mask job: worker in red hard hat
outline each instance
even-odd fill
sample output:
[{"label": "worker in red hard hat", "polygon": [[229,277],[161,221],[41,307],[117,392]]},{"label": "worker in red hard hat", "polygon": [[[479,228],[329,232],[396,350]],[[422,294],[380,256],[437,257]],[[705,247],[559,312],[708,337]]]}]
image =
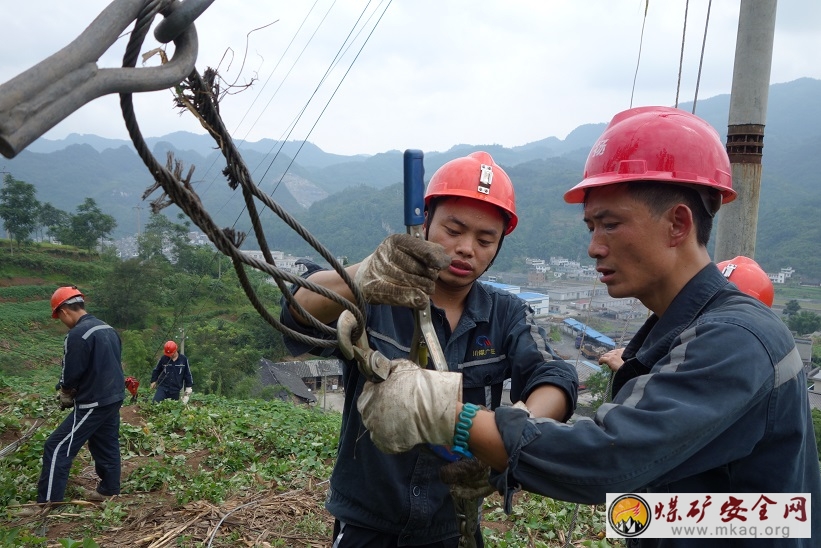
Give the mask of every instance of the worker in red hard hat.
[{"label": "worker in red hard hat", "polygon": [[744,256],[738,256],[733,259],[719,262],[717,266],[725,278],[737,286],[739,290],[756,298],[771,308],[774,300],[774,287],[772,281],[755,260]]},{"label": "worker in red hard hat", "polygon": [[[615,373],[613,401],[600,407],[594,419],[567,424],[537,419],[520,406],[475,411],[461,402],[455,381],[438,371],[393,371],[383,383],[366,385],[357,406],[372,441],[387,453],[401,452],[420,443],[445,443],[450,436],[492,467],[491,482],[509,503],[519,488],[558,499],[588,504],[605,503],[607,493],[659,493],[687,508],[684,495],[710,495],[716,521],[728,494],[749,494],[751,507],[762,493],[804,493],[812,516],[811,538],[789,538],[789,546],[816,547],[821,533],[821,476],[806,388],[806,375],[792,335],[778,316],[761,301],[737,290],[718,270],[706,251],[714,217],[721,205],[734,199],[729,158],[717,132],[700,118],[685,111],[666,107],[641,107],[617,113],[590,151],[581,182],[564,194],[566,202],[583,204],[583,219],[590,233],[588,253],[611,297],[638,298],[652,313],[624,350],[624,365]],[[728,540],[684,537],[647,538],[636,536],[630,545],[682,547],[725,546]],[[782,546],[785,539],[758,539],[755,546]],[[636,527],[633,520],[620,525]]]},{"label": "worker in red hard hat", "polygon": [[179,352],[176,342],[169,340],[164,345],[164,355],[159,359],[157,364],[152,371],[150,389],[156,389],[153,401],[158,402],[168,399],[180,400],[180,393],[182,392],[182,403],[186,405],[193,390],[193,379],[188,358]]},{"label": "worker in red hard hat", "polygon": [[[408,360],[414,332],[414,310],[430,305],[432,321],[449,369],[459,379],[460,399],[492,409],[500,405],[504,380],[512,377],[512,398],[526,400],[537,415],[566,421],[575,407],[577,384],[576,370],[553,353],[544,330],[534,324],[529,306],[515,295],[476,282],[496,258],[504,239],[518,226],[513,183],[489,153],[480,151],[447,162],[432,175],[424,195],[424,239],[396,233],[384,240],[370,256],[346,269],[367,300],[367,336],[369,346],[404,367],[420,368]],[[356,406],[367,380],[353,360],[344,360],[345,404],[338,456],[330,481],[330,494],[325,506],[335,518],[334,547],[423,545],[445,548],[460,545],[460,531],[465,531],[465,540],[483,546],[478,517],[480,498],[490,492],[487,467],[472,458],[466,467],[453,467],[424,447],[389,456],[382,452],[366,437]],[[307,289],[297,289],[294,296],[297,302],[314,317],[335,327],[344,308]],[[306,278],[354,302],[354,296],[337,272],[310,265]],[[283,304],[282,321],[287,326],[315,337],[322,336],[293,310]],[[467,497],[451,495],[450,484],[458,483],[467,476],[488,491]],[[310,353],[328,355],[329,349],[313,347],[286,336],[285,343],[293,355]],[[409,393],[397,396],[407,401]]]},{"label": "worker in red hard hat", "polygon": [[57,386],[60,408],[73,410],[44,443],[42,469],[38,483],[37,503],[63,502],[72,461],[87,442],[100,481],[95,490],[85,490],[83,496],[88,500],[101,501],[120,493],[121,460],[119,446],[120,408],[124,399],[124,376],[121,363],[121,339],[114,328],[85,311],[85,295],[74,285],[61,287],[54,291],[50,301],[51,317],[60,320],[69,330],[65,338],[60,381]]}]

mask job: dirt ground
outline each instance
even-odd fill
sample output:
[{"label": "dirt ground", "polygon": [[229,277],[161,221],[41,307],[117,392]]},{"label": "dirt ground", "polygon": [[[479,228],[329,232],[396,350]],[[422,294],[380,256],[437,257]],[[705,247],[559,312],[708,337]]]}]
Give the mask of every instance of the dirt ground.
[{"label": "dirt ground", "polygon": [[342,414],[344,403],[344,399],[345,395],[343,391],[339,390],[337,391],[327,391],[324,395],[320,392],[316,394],[318,400],[316,406],[319,408],[331,411],[336,411]]}]

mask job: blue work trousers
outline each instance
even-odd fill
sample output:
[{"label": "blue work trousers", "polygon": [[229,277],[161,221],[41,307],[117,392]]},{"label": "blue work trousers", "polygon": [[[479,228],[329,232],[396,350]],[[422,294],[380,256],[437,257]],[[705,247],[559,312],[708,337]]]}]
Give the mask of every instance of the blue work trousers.
[{"label": "blue work trousers", "polygon": [[95,471],[101,480],[96,490],[105,496],[118,495],[120,491],[121,460],[119,443],[120,407],[123,402],[119,401],[109,405],[86,407],[76,404],[73,410],[47,439],[44,446],[42,470],[38,483],[37,503],[63,501],[71,465],[78,452],[86,442],[95,464]]}]

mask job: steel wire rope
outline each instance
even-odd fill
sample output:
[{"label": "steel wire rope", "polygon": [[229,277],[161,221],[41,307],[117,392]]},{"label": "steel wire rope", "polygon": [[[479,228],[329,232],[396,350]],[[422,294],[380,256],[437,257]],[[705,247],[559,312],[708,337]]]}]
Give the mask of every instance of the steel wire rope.
[{"label": "steel wire rope", "polygon": [[[297,36],[307,20],[314,8],[318,2],[318,0],[316,0],[311,9],[305,17],[283,53],[274,68],[269,75],[269,76],[252,103],[248,108],[237,126],[239,126],[248,114],[256,101],[273,75],[292,44],[293,44]],[[178,321],[182,317],[186,310],[188,304],[205,278],[205,273],[203,273],[195,285],[191,289],[191,291],[182,306],[175,309],[175,313],[170,330],[172,331],[176,328]],[[216,156],[204,173],[203,180],[210,173],[217,161]],[[207,193],[216,181],[218,176],[216,174],[211,182],[201,194]],[[222,208],[230,199],[225,202],[217,209],[216,213],[222,210]],[[219,257],[219,251],[217,251],[212,259],[212,262]],[[195,318],[201,312],[205,305],[203,304],[199,312],[194,314]],[[240,144],[240,145],[245,142],[244,137]],[[285,79],[288,76],[287,73]]]},{"label": "steel wire rope", "polygon": [[681,46],[680,53],[680,59],[676,91],[675,102],[675,107],[678,108],[679,100],[679,94],[681,81],[683,62],[684,51],[685,47],[686,31],[688,14],[689,4],[689,0],[686,0],[685,5],[685,9],[683,26]]},{"label": "steel wire rope", "polygon": [[640,40],[637,60],[636,67],[634,74],[633,82],[632,86],[630,102],[630,108],[632,108],[637,76],[639,70],[642,48],[643,42],[643,38],[647,15],[649,8],[649,0],[645,0],[645,7],[640,36]]},{"label": "steel wire rope", "polygon": [[[598,278],[594,278],[587,312],[585,316],[580,343],[575,362],[575,367],[578,367],[580,360],[580,356],[583,349],[590,317],[592,314],[593,304]],[[572,535],[579,512],[580,503],[575,503],[573,512],[569,526],[565,538],[564,548],[568,548],[572,546],[571,541]],[[630,311],[625,319],[624,327],[615,348],[620,348],[622,346],[637,299],[633,298],[631,301]],[[603,404],[611,400],[610,394],[615,373],[611,369],[608,376],[608,380],[603,397]]]},{"label": "steel wire rope", "polygon": [[[196,284],[191,289],[191,291],[182,306],[176,308],[174,318],[172,322],[171,329],[172,333],[177,326],[179,321],[187,311],[187,306],[195,294],[197,289],[204,279],[206,275],[203,273],[200,277]],[[305,20],[306,22],[309,14],[310,16],[310,10],[307,16],[304,18],[302,23],[300,26],[300,30],[304,26]],[[216,158],[206,172],[206,175],[211,169],[216,162]],[[292,39],[291,45],[296,38],[296,34],[297,36],[299,29]],[[323,19],[323,23],[326,17],[330,11],[330,8]],[[316,34],[316,30],[311,37],[311,41]],[[271,76],[276,69],[276,68],[272,71]],[[219,256],[215,254],[214,259]],[[250,112],[250,107],[249,106],[249,110],[245,113]],[[283,55],[280,60],[284,57],[285,53]],[[235,220],[234,226],[237,224]],[[278,61],[277,66],[280,65]],[[217,180],[215,176],[214,181]],[[218,211],[221,211],[221,206],[220,208]],[[315,2],[314,6],[317,4]],[[310,43],[310,39],[309,41],[308,43]],[[288,74],[290,74],[290,70],[289,72]],[[210,188],[210,184],[208,188]],[[307,49],[307,43],[306,46]],[[304,53],[304,47],[303,50]],[[269,78],[270,81],[270,75]],[[313,6],[312,9],[313,11]],[[290,43],[289,46],[290,48]],[[267,104],[266,107],[267,109]],[[212,183],[213,185],[213,180]]]},{"label": "steel wire rope", "polygon": [[[357,319],[357,326],[352,334],[352,339],[356,339],[365,330],[364,315],[364,299],[356,286],[350,280],[347,273],[339,262],[316,240],[294,219],[283,210],[272,200],[261,200],[266,205],[274,211],[281,218],[287,222],[286,217],[293,220],[293,225],[291,222],[287,223],[317,250],[321,253],[326,260],[343,278],[349,286],[353,293],[357,302],[359,308],[354,311]],[[279,186],[307,140],[331,102],[367,43],[389,7],[392,0],[389,0],[385,8],[371,29],[368,35],[342,77],[317,118],[294,156],[286,168],[277,184],[270,194],[272,195]],[[299,307],[294,300],[289,290],[286,288],[277,280],[281,291],[288,301],[300,311],[302,316],[307,318],[315,327],[319,327],[324,331],[330,328],[321,324]],[[255,228],[258,239],[264,238],[259,217],[253,213],[250,209],[252,202],[246,200],[246,204],[249,208],[249,215]],[[301,283],[299,285],[306,287],[310,290],[316,292],[313,288],[318,286],[305,282],[309,287]],[[273,160],[259,181],[263,180],[265,175],[273,164]],[[309,103],[319,88],[319,85],[309,100]],[[324,292],[318,292],[324,296],[328,291],[323,288]],[[329,73],[332,67],[331,66],[325,74]],[[335,341],[329,346],[336,346]],[[361,19],[362,15],[361,13],[357,23]],[[288,331],[292,333],[298,333],[291,330]],[[268,260],[273,264],[273,259]],[[365,8],[364,13],[370,3]],[[324,82],[325,76],[322,77]],[[385,2],[380,2],[380,5]]]},{"label": "steel wire rope", "polygon": [[[584,320],[581,335],[574,366],[578,370],[580,359],[584,346],[588,328],[590,317],[592,313],[592,306],[595,295],[595,291],[598,278],[594,277],[587,310],[583,316]],[[564,548],[568,548],[572,546],[571,541],[581,503],[575,503],[570,522],[567,529],[567,533],[565,536]]]},{"label": "steel wire rope", "polygon": [[[215,107],[212,95],[197,71],[193,70],[186,81],[193,95],[197,111],[206,121],[228,162],[226,174],[232,187],[242,186],[247,201],[252,206],[254,196],[272,209],[331,263],[354,294],[355,304],[333,292],[276,267],[271,257],[257,222],[254,229],[265,256],[265,262],[247,256],[238,250],[246,235],[237,233],[232,229],[219,229],[190,185],[190,170],[187,178],[181,180],[182,164],[178,160],[171,174],[172,155],[168,155],[168,168],[163,167],[153,156],[143,138],[134,112],[132,94],[120,93],[121,108],[127,129],[138,154],[154,177],[156,183],[146,191],[145,197],[161,186],[165,193],[151,204],[155,212],[172,203],[180,207],[191,220],[206,233],[219,251],[230,257],[244,291],[258,313],[277,330],[307,344],[327,348],[336,347],[335,329],[326,326],[305,312],[298,303],[289,298],[291,305],[299,313],[327,339],[308,337],[285,326],[270,314],[251,288],[244,269],[246,265],[269,274],[282,290],[285,281],[307,288],[351,311],[358,323],[353,336],[360,336],[364,323],[364,299],[344,269],[336,263],[333,256],[286,212],[264,194],[260,194],[250,180],[247,169],[233,144]],[[141,11],[124,57],[123,66],[134,68],[146,30],[136,32],[156,15],[159,2],[155,1]],[[197,39],[193,26],[190,33],[192,41]]]},{"label": "steel wire rope", "polygon": [[[282,61],[304,25],[319,0],[316,0],[302,22],[266,80],[263,86],[248,108],[234,131],[238,131],[240,125],[245,119]],[[269,101],[265,105],[254,123],[237,146],[239,147],[246,142],[246,138],[255,125],[285,82],[304,52],[310,44],[330,11],[330,7],[325,15],[291,67]],[[216,157],[207,169],[203,177],[204,180],[217,161]],[[209,184],[205,191],[206,192],[211,188],[220,175],[215,175]],[[223,203],[215,213],[219,213],[222,209],[233,197],[233,195]],[[266,155],[270,154],[270,150]]]},{"label": "steel wire rope", "polygon": [[[311,129],[306,137],[302,142],[297,152],[291,160],[279,180],[270,194],[272,196],[279,187],[288,171],[293,164],[299,152],[303,148],[305,143],[327,108],[344,80],[358,58],[359,55],[362,51],[372,35],[390,5],[389,1],[379,18],[373,26],[365,40],[343,76],[340,80],[330,98],[327,100],[325,105],[312,126]],[[345,41],[338,51],[332,63],[326,71],[313,93],[303,108],[296,120],[293,122],[291,132],[296,125],[296,124],[303,114],[321,86],[327,78],[328,75],[331,71],[338,63],[338,61],[344,53],[345,44],[348,40],[369,6],[370,1],[365,7],[354,25]],[[312,237],[307,231],[303,232],[297,230],[298,233],[302,236],[304,240],[309,242],[313,248],[319,250],[317,246],[321,244]],[[287,135],[284,140],[280,141],[283,143],[266,170],[256,185],[258,188],[265,176],[273,165],[287,138]],[[255,229],[258,233],[262,233],[262,231],[259,216],[254,214],[249,210],[249,217],[251,217],[252,224],[256,227]],[[329,252],[327,255],[322,255],[338,272],[342,269],[342,266],[338,264],[335,258],[331,258]],[[291,296],[289,290],[278,283],[279,288],[288,301],[291,302]],[[360,329],[364,330],[364,315],[361,315],[362,323],[357,322],[358,327],[353,336],[356,337]],[[238,217],[232,226],[236,226],[244,210],[249,207],[249,203],[246,199],[246,204]],[[271,208],[279,217],[284,219],[283,215],[275,210],[274,208]],[[377,7],[374,13],[384,2],[383,0]],[[365,23],[372,18],[372,14]],[[296,230],[295,225],[290,226]],[[361,319],[358,315],[357,320]],[[274,263],[272,258],[271,260],[272,264]],[[352,46],[348,45],[348,49]],[[281,213],[285,213],[283,209]],[[306,314],[302,314],[304,318]]]},{"label": "steel wire rope", "polygon": [[[280,140],[280,147],[271,161],[268,167],[259,180],[256,186],[260,186],[263,179],[273,165],[287,140],[287,138],[294,129],[312,100],[330,73],[339,63],[342,57],[352,47],[355,40],[363,31],[381,5],[385,2],[382,0],[377,6],[356,34],[353,39],[349,40],[354,31],[359,25],[359,23],[366,12],[371,2],[368,2],[343,43],[326,72],[323,76],[316,88],[302,110],[292,123],[290,129],[284,139]],[[291,167],[295,161],[297,156],[305,144],[308,138],[313,131],[338,90],[344,80],[356,61],[389,7],[391,2],[389,1],[387,5],[370,31],[368,35],[340,81],[312,126],[307,136],[303,140],[298,149],[296,154],[292,158],[279,180],[270,194],[272,196],[276,191]],[[245,208],[249,205],[247,204],[240,213],[232,226],[235,227],[239,220]],[[285,294],[285,289],[280,285],[280,289]],[[335,258],[333,262],[326,257],[329,263],[334,264]],[[330,10],[330,8],[323,19],[323,23]],[[310,240],[303,235],[303,239],[310,242]],[[316,250],[318,245],[311,244]],[[316,30],[310,39],[312,40],[316,33]],[[364,329],[364,323],[360,327]],[[265,108],[271,103],[269,102]],[[259,230],[261,232],[261,224]],[[304,53],[305,48],[302,49]],[[281,218],[283,216],[278,214]],[[308,44],[305,45],[306,49]]]},{"label": "steel wire rope", "polygon": [[[352,45],[353,41],[352,40],[345,49],[345,44],[348,43],[348,40],[353,32],[359,24],[359,23],[366,12],[370,2],[365,6],[365,7],[351,30],[348,35],[348,36],[338,51],[334,59],[326,72],[312,95],[311,96],[306,104],[293,124],[294,128],[299,119],[307,108],[316,93],[327,78],[328,74],[332,71],[334,67],[338,65],[339,61],[344,54],[344,53],[348,51]],[[322,115],[328,107],[336,92],[339,88],[352,67],[354,63],[357,59],[362,50],[367,43],[370,37],[373,33],[381,20],[382,17],[387,10],[390,4],[390,1],[385,8],[377,21],[372,28],[365,41],[360,48],[356,56],[353,60],[345,73],[335,89],[334,92],[328,100],[325,105],[325,106],[317,119],[312,126],[311,131],[312,132]],[[304,145],[307,139],[307,137],[301,144],[297,152],[282,175],[274,189],[271,192],[271,196],[276,191],[290,168],[293,164],[298,153]],[[275,156],[268,168],[265,172],[257,185],[260,186],[262,180],[267,173],[270,169],[277,157],[282,148],[281,145],[280,149]],[[315,250],[317,248],[318,242],[314,243],[311,243],[312,237],[309,240],[305,235],[301,234],[305,240],[309,242]],[[258,222],[258,216],[252,215],[252,224],[256,225]],[[287,289],[280,285],[280,290],[286,295],[290,293]],[[232,226],[232,228],[236,226],[242,214],[242,210]],[[324,256],[329,263],[334,264],[335,259],[331,260],[328,259],[328,256]],[[374,10],[370,17],[366,20],[365,25],[369,22],[376,10]],[[261,224],[258,229],[254,229],[259,233],[262,233]],[[361,28],[354,38],[354,39],[361,34],[362,30]],[[247,201],[244,207],[243,211],[250,205]],[[364,329],[364,321],[360,328]],[[275,264],[273,260],[274,259],[270,259],[271,263]],[[316,31],[315,31],[311,38],[316,35]],[[283,218],[281,214],[277,213],[281,218]],[[385,2],[380,2],[380,5]],[[377,6],[377,11],[379,6]],[[341,268],[341,265],[338,266]],[[326,15],[327,18],[327,12]]]},{"label": "steel wire rope", "polygon": [[694,96],[692,111],[692,114],[695,114],[702,70],[704,54],[706,45],[706,41],[709,24],[710,15],[712,0],[709,0],[708,5],[702,44],[701,55],[700,54],[698,73]]}]

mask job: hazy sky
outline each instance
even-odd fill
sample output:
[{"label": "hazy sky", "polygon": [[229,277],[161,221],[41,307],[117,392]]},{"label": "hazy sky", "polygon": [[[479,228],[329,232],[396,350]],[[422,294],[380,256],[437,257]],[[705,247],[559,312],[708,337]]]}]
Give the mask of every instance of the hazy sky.
[{"label": "hazy sky", "polygon": [[[418,148],[424,151],[443,151],[456,144],[517,146],[552,136],[563,138],[579,124],[607,122],[613,114],[630,106],[645,7],[644,0],[402,0],[366,2],[362,0],[268,1],[217,0],[196,22],[200,45],[197,68],[218,67],[226,90],[229,83],[253,85],[223,98],[220,111],[235,140],[307,139],[328,152],[342,154],[372,154],[394,149]],[[109,2],[105,0],[26,0],[0,0],[0,84],[70,43]],[[675,105],[686,0],[652,0],[649,5],[632,105]],[[821,78],[821,3],[816,0],[782,0],[778,5],[771,83],[787,82],[802,77]],[[712,1],[698,99],[730,93],[740,0]],[[106,96],[86,105],[46,134],[47,138],[58,139],[75,132],[127,139],[117,96]],[[191,114],[179,114],[171,108],[171,91],[138,94],[135,100],[138,120],[145,136],[159,136],[178,130],[205,133]],[[690,0],[678,102],[693,101],[709,0]],[[103,67],[118,67],[128,39],[122,36],[98,62]],[[150,33],[142,51],[158,46]]]}]

